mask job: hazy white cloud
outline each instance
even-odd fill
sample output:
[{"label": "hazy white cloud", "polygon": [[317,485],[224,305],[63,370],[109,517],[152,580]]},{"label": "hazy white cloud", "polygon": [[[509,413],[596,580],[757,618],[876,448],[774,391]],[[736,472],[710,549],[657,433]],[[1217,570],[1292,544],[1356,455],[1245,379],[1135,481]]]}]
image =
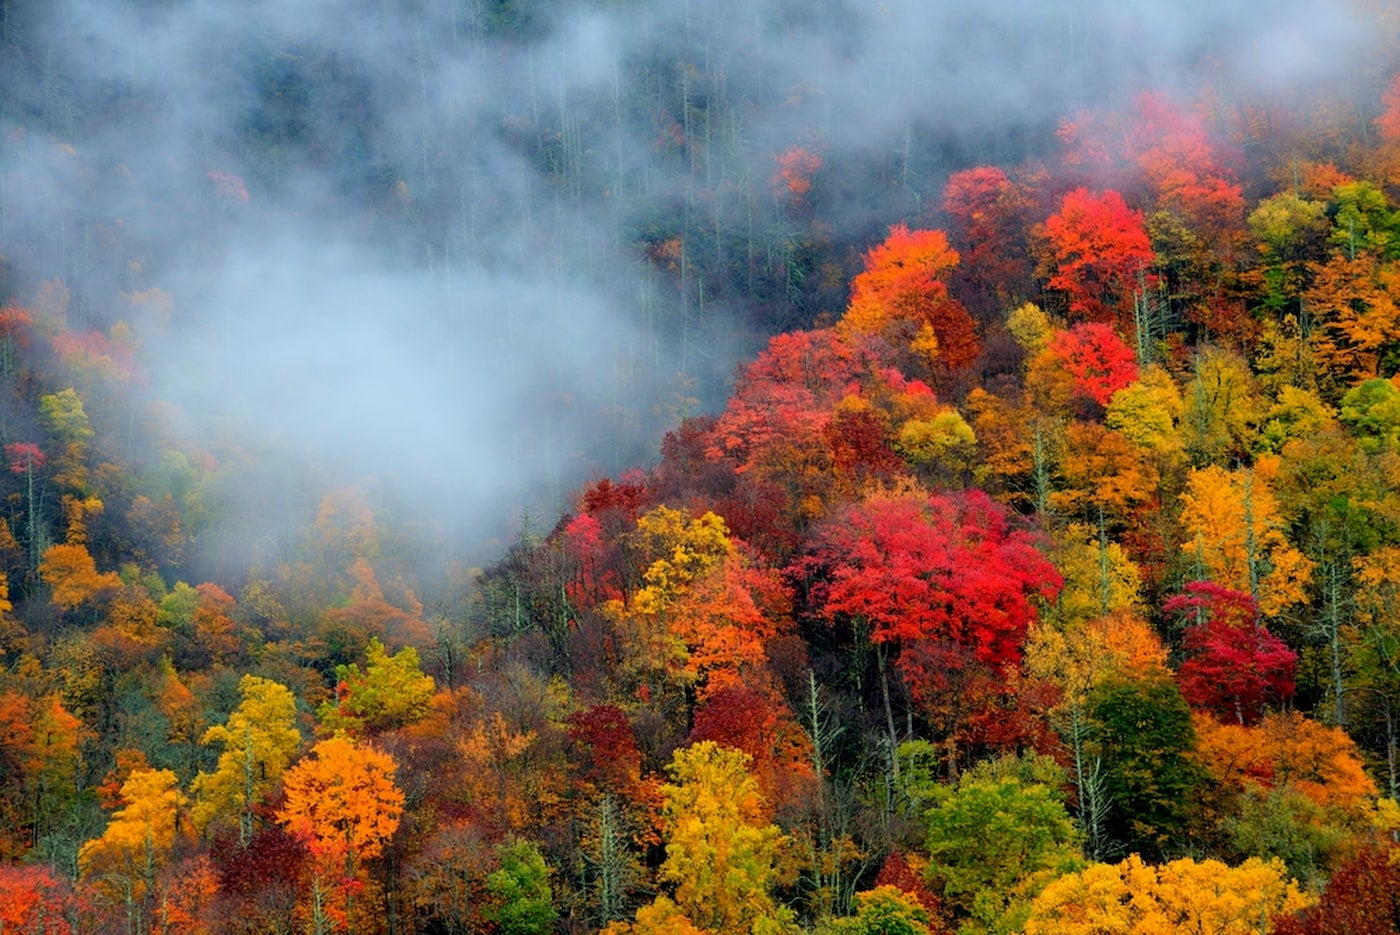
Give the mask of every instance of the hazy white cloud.
[{"label": "hazy white cloud", "polygon": [[[26,14],[36,60],[10,66],[16,95],[27,100],[10,126],[51,126],[79,150],[76,160],[36,132],[0,152],[7,184],[3,233],[33,247],[12,252],[40,278],[80,275],[72,225],[117,224],[143,274],[110,273],[104,288],[162,286],[176,295],[170,348],[155,356],[156,386],[185,408],[198,432],[233,423],[312,450],[331,468],[380,476],[441,519],[492,529],[519,505],[655,450],[666,398],[687,391],[668,377],[684,368],[712,395],[737,360],[736,308],[679,309],[639,261],[629,240],[636,228],[673,219],[687,184],[657,139],[667,114],[639,111],[633,82],[667,83],[683,72],[719,76],[692,89],[697,115],[722,91],[728,108],[708,127],[740,192],[707,192],[715,216],[761,203],[775,150],[812,139],[848,161],[897,153],[911,140],[949,139],[971,148],[1009,126],[1047,126],[1071,107],[1119,99],[1146,86],[1191,86],[1209,65],[1216,79],[1286,94],[1305,83],[1343,79],[1367,51],[1368,31],[1340,3],[1081,0],[888,0],[879,4],[762,0],[477,3],[464,0],[51,0]],[[241,175],[252,199],[220,206],[207,172]],[[851,205],[850,230],[868,229],[872,216]],[[484,18],[487,7],[519,26],[516,35]],[[930,198],[939,181],[920,180]]]}]

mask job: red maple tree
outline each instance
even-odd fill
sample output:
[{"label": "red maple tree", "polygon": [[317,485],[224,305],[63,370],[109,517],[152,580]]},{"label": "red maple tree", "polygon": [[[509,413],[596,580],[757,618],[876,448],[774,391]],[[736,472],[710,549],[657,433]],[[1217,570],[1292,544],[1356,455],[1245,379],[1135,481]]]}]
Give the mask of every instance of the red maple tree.
[{"label": "red maple tree", "polygon": [[1102,322],[1082,322],[1065,331],[1057,332],[1050,341],[1049,349],[1060,361],[1073,378],[1076,391],[1102,405],[1107,405],[1113,394],[1137,379],[1137,364],[1135,355],[1110,324]]},{"label": "red maple tree", "polygon": [[1044,228],[1048,248],[1049,286],[1065,294],[1070,316],[1081,321],[1116,322],[1126,329],[1132,325],[1133,294],[1142,285],[1155,258],[1141,212],[1130,209],[1119,192],[1110,190],[1095,194],[1082,187],[1065,194],[1059,211],[1047,218]]},{"label": "red maple tree", "polygon": [[814,582],[812,593],[819,611],[828,621],[862,621],[875,642],[903,644],[945,639],[968,648],[979,661],[995,666],[1017,662],[1027,628],[1036,617],[1035,598],[1053,598],[1063,580],[1039,550],[1032,533],[1015,527],[1005,510],[979,489],[935,494],[877,494],[843,511],[817,531],[814,550],[799,566]]},{"label": "red maple tree", "polygon": [[1183,695],[1192,706],[1210,711],[1219,718],[1245,724],[1255,723],[1269,707],[1287,701],[1294,693],[1297,655],[1260,623],[1257,601],[1249,595],[1205,581],[1187,583],[1184,593],[1170,599],[1163,606],[1164,613],[1190,615],[1199,621],[1187,628],[1182,644],[1189,657],[1179,666],[1178,681]]}]

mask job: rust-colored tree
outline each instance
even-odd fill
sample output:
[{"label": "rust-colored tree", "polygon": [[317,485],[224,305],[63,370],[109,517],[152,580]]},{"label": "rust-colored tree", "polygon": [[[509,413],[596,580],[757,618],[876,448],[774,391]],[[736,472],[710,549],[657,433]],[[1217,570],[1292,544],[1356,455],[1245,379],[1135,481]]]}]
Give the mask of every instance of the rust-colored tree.
[{"label": "rust-colored tree", "polygon": [[1364,932],[1368,935],[1400,935],[1400,866],[1394,862],[1393,851],[1370,845],[1362,849],[1333,873],[1317,904],[1294,914],[1282,915],[1273,921],[1273,935],[1353,935]]},{"label": "rust-colored tree", "polygon": [[69,920],[75,899],[71,888],[56,875],[50,867],[37,864],[0,864],[0,931],[39,935],[71,935]]},{"label": "rust-colored tree", "polygon": [[962,262],[952,276],[954,284],[966,287],[973,297],[968,299],[981,315],[983,307],[989,311],[996,305],[1005,305],[1013,296],[1029,294],[1031,266],[1025,232],[1031,227],[1027,217],[1033,199],[1018,182],[995,166],[981,166],[953,173],[945,185],[942,207],[950,222],[950,237],[961,255]]},{"label": "rust-colored tree", "polygon": [[948,292],[947,277],[959,262],[959,254],[949,246],[945,233],[934,230],[910,230],[902,223],[891,228],[887,239],[864,254],[865,268],[852,282],[850,304],[840,326],[844,332],[860,335],[882,335],[890,337],[898,346],[912,348],[931,362],[949,370],[960,370],[973,362],[980,351],[975,324],[965,308]]}]

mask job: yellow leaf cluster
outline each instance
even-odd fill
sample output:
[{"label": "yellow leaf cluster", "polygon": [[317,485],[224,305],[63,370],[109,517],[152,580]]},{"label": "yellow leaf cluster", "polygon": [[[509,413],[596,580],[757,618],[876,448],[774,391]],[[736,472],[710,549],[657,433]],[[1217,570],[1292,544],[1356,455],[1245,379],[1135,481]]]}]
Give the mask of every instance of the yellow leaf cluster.
[{"label": "yellow leaf cluster", "polygon": [[104,590],[119,588],[122,583],[118,575],[114,573],[99,574],[94,560],[84,545],[75,543],[65,543],[51,546],[44,553],[38,569],[41,578],[51,588],[51,602],[63,610],[71,610],[85,603]]},{"label": "yellow leaf cluster", "polygon": [[689,520],[678,510],[660,505],[639,518],[634,536],[643,556],[653,557],[643,576],[644,585],[634,595],[634,606],[640,613],[657,613],[663,610],[681,591],[702,574],[718,565],[734,548],[723,519],[712,511]]},{"label": "yellow leaf cluster", "polygon": [[301,742],[301,737],[296,725],[296,701],[291,691],[276,681],[245,674],[238,683],[242,701],[224,724],[209,728],[201,738],[204,745],[220,744],[223,748],[213,773],[198,773],[192,785],[195,802],[192,820],[201,831],[217,820],[238,818],[246,830],[251,808],[265,797],[286,769]]},{"label": "yellow leaf cluster", "polygon": [[1136,854],[1115,865],[1095,864],[1080,872],[1069,874],[1049,884],[1033,902],[1031,915],[1024,928],[1025,935],[1099,935],[1110,932],[1125,935],[1175,935],[1186,931],[1197,935],[1269,935],[1275,916],[1296,912],[1316,901],[1285,877],[1281,861],[1262,862],[1255,857],[1234,868],[1215,860],[1180,859],[1161,866],[1146,865]]},{"label": "yellow leaf cluster", "polygon": [[121,788],[121,798],[128,804],[117,811],[101,837],[87,842],[79,851],[79,868],[83,875],[120,879],[125,885],[143,892],[152,884],[154,869],[165,862],[175,843],[178,811],[188,803],[185,795],[179,790],[175,773],[170,770],[139,769],[132,772]]},{"label": "yellow leaf cluster", "polygon": [[1313,563],[1287,541],[1284,535],[1284,521],[1269,481],[1261,473],[1246,469],[1231,471],[1215,465],[1192,471],[1181,499],[1183,506],[1181,522],[1187,537],[1181,549],[1199,561],[1203,576],[1223,586],[1247,593],[1255,593],[1262,613],[1273,617],[1285,608],[1305,600]]}]

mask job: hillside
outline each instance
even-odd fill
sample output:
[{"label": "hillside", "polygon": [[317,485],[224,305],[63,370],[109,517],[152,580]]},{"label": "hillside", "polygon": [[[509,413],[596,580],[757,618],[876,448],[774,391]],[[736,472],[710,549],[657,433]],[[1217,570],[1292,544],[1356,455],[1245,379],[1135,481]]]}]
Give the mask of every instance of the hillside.
[{"label": "hillside", "polygon": [[[282,19],[151,2],[39,5],[0,2],[5,150],[0,166],[0,929],[52,933],[962,933],[1399,931],[1400,545],[1400,20],[1360,1],[1306,20],[1317,54],[1265,69],[1242,24],[1190,9],[1142,56],[1113,45],[1082,69],[1083,45],[1147,28],[1087,4],[1050,23],[994,4],[982,20],[767,9],[746,19],[662,5],[354,4],[353,29],[315,2]],[[943,89],[900,31],[955,26],[984,65],[1007,80]],[[1024,39],[1025,74],[984,43]]]}]

